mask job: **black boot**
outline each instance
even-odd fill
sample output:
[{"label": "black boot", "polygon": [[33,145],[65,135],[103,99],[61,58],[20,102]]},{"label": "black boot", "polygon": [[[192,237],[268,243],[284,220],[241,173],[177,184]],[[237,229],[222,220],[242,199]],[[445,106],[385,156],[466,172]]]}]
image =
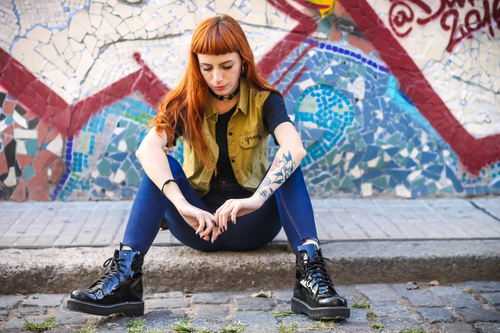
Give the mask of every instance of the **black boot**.
[{"label": "black boot", "polygon": [[314,319],[329,319],[350,318],[350,311],[346,300],[338,295],[330,278],[325,268],[324,259],[320,249],[316,249],[315,244],[306,244],[308,245],[299,246],[296,255],[296,283],[293,296],[291,302],[291,310],[297,313],[303,313]]},{"label": "black boot", "polygon": [[123,313],[127,316],[134,317],[143,315],[144,311],[142,276],[142,266],[145,255],[136,251],[128,250],[115,250],[114,257],[106,260],[103,267],[110,266],[108,272],[96,281],[86,290],[79,290],[73,291],[67,303],[67,308],[71,310],[97,315],[105,316],[117,313]]}]

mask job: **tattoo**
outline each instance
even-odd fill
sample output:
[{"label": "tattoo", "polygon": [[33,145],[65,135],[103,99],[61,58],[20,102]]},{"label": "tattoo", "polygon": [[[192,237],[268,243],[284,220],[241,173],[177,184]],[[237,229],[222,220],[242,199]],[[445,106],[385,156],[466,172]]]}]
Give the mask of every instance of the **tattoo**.
[{"label": "tattoo", "polygon": [[275,189],[271,188],[271,184],[276,184],[280,186],[288,179],[296,168],[296,164],[293,160],[290,150],[287,155],[286,153],[280,158],[276,158],[273,163],[268,172],[268,173],[257,190],[261,196],[263,196],[266,200],[274,193]]}]

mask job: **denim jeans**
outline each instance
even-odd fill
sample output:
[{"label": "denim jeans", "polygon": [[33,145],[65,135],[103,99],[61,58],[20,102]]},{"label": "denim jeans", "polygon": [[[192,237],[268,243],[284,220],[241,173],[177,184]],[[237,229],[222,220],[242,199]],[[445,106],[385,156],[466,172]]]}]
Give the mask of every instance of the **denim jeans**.
[{"label": "denim jeans", "polygon": [[[314,217],[311,203],[300,167],[299,167],[259,209],[246,215],[238,217],[235,225],[229,223],[226,231],[219,235],[213,244],[200,238],[192,227],[187,224],[174,206],[161,192],[148,176],[144,175],[133,204],[131,212],[122,243],[137,251],[146,253],[149,249],[159,231],[164,217],[173,236],[185,245],[204,252],[219,251],[245,251],[254,250],[263,246],[272,241],[283,227],[294,252],[306,239],[317,239]],[[172,157],[167,155],[173,176],[182,193],[189,203],[201,209],[214,213],[227,199],[245,198],[251,196],[252,192],[245,190],[237,182],[220,179],[216,182],[212,181],[210,191],[204,196],[200,198],[189,182],[179,163]]]}]

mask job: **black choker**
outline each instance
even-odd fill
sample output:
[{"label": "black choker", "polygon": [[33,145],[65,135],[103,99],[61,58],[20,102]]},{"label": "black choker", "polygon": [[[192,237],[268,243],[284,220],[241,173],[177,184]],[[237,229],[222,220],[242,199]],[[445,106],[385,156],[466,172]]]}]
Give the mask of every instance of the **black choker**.
[{"label": "black choker", "polygon": [[209,89],[210,92],[213,96],[222,101],[226,100],[230,100],[239,93],[240,89],[240,88],[239,84],[238,86],[234,93],[233,93],[229,95],[222,96],[218,95],[210,88]]}]

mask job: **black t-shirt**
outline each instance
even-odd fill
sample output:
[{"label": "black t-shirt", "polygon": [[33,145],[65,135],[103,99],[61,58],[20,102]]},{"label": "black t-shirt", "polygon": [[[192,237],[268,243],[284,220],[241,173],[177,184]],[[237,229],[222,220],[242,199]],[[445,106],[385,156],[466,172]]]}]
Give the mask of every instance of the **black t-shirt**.
[{"label": "black t-shirt", "polygon": [[[217,177],[233,180],[236,180],[229,157],[227,138],[227,128],[230,119],[236,110],[237,104],[231,110],[221,115],[218,115],[218,120],[216,124],[216,141],[219,147],[219,155],[217,163]],[[281,96],[275,92],[271,92],[263,105],[262,112],[262,120],[265,127],[272,136],[276,144],[279,144],[276,139],[274,132],[277,126],[284,122],[290,122],[284,102]]]}]

